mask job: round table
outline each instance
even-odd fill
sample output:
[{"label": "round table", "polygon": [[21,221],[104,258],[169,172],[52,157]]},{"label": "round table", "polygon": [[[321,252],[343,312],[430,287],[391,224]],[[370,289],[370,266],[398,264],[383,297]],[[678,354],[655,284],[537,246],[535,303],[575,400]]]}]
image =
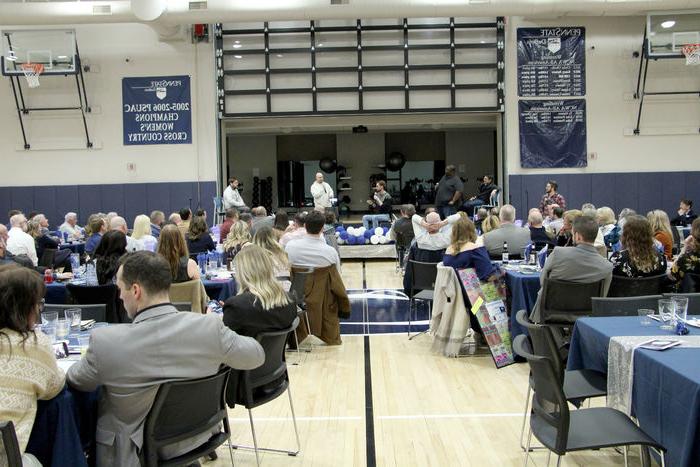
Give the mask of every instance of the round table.
[{"label": "round table", "polygon": [[69,249],[74,253],[83,254],[85,250],[85,242],[75,242],[73,243],[64,243],[59,246],[60,249]]},{"label": "round table", "polygon": [[540,287],[540,273],[525,273],[514,270],[506,270],[505,281],[507,287],[510,292],[510,300],[511,308],[510,313],[511,335],[512,339],[521,334],[527,335],[527,330],[520,325],[516,320],[516,315],[519,310],[526,309],[529,316],[534,307]]}]

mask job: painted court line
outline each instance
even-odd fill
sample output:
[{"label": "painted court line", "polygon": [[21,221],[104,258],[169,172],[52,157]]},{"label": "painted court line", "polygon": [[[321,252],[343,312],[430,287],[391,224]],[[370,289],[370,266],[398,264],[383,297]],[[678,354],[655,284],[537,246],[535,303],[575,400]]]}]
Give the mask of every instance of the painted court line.
[{"label": "painted court line", "polygon": [[[435,414],[381,415],[374,417],[379,420],[409,420],[432,419],[460,419],[483,418],[501,418],[522,417],[522,413],[457,413],[453,414]],[[305,417],[297,417],[297,421],[309,422],[336,421],[361,421],[366,418],[362,416],[309,416]],[[291,417],[256,417],[255,422],[279,422],[292,421]],[[249,423],[249,418],[235,418],[229,417],[231,423]]]}]

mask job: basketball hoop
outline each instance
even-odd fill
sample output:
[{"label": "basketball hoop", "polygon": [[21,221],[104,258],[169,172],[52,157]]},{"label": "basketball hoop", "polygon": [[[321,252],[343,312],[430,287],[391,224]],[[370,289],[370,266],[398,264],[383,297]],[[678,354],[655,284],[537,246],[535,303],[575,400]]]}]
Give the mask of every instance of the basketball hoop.
[{"label": "basketball hoop", "polygon": [[39,78],[40,74],[44,72],[44,65],[39,63],[22,63],[21,67],[28,84],[29,88],[35,88],[40,86]]},{"label": "basketball hoop", "polygon": [[686,65],[700,65],[700,44],[687,44],[682,47],[682,52],[686,58]]}]

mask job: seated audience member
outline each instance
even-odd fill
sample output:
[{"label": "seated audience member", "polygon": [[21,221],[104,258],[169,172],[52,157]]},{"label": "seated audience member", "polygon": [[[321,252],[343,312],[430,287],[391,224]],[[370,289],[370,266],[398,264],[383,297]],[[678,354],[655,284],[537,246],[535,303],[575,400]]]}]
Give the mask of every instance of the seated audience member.
[{"label": "seated audience member", "polygon": [[[92,331],[86,355],[68,370],[67,379],[70,385],[81,391],[93,391],[101,387],[97,428],[96,464],[106,466],[139,466],[139,448],[143,442],[143,425],[161,383],[177,380],[195,379],[216,374],[222,364],[235,369],[254,369],[264,362],[265,356],[262,347],[252,338],[240,336],[226,327],[219,317],[178,311],[170,304],[169,291],[171,280],[170,268],[164,257],[151,252],[141,251],[126,256],[121,260],[117,275],[117,283],[123,304],[133,323],[99,328]],[[165,458],[173,458],[206,442],[214,432],[207,431],[200,435],[161,448],[160,455]]]},{"label": "seated audience member", "polygon": [[624,230],[624,224],[628,216],[636,215],[636,211],[632,209],[628,208],[623,208],[618,216],[618,222],[617,224],[620,229],[620,233],[621,235],[623,228]]},{"label": "seated audience member", "polygon": [[239,219],[245,223],[246,223],[249,229],[252,227],[253,221],[253,217],[251,213],[249,212],[243,212],[239,215]]},{"label": "seated audience member", "polygon": [[[482,236],[487,233],[497,229],[500,227],[500,221],[498,215],[488,214],[486,218],[482,222],[481,224]],[[483,238],[482,241],[483,244]]]},{"label": "seated audience member", "polygon": [[116,283],[116,274],[120,258],[127,253],[127,237],[121,231],[113,230],[104,234],[93,255],[98,282],[101,285]]},{"label": "seated audience member", "polygon": [[0,224],[0,265],[5,264],[16,264],[31,269],[35,269],[31,261],[27,255],[22,255],[16,256],[7,250],[7,241],[9,240],[9,236],[7,228],[4,224]]},{"label": "seated audience member", "polygon": [[475,207],[483,205],[490,205],[492,196],[496,194],[499,188],[494,182],[492,175],[484,175],[478,191],[477,195],[472,197],[462,205],[461,210],[465,211],[469,215],[471,215]]},{"label": "seated audience member", "polygon": [[[414,232],[415,244],[419,250],[428,251],[438,251],[443,252],[450,243],[451,228],[454,223],[458,221],[460,217],[456,214],[449,215],[446,219],[441,220],[437,212],[436,208],[430,207],[425,209],[425,219],[421,218],[418,214],[414,214],[411,219]],[[409,254],[409,258],[419,260],[418,257],[414,258]]]},{"label": "seated audience member", "polygon": [[111,223],[111,221],[113,218],[118,216],[118,213],[113,211],[108,213],[106,215],[102,215],[105,219],[106,224],[108,227]]},{"label": "seated audience member", "polygon": [[695,219],[692,224],[690,236],[685,239],[683,249],[676,260],[671,269],[670,274],[677,286],[681,285],[686,273],[696,274],[700,274],[700,242],[696,239],[700,239],[700,219]]},{"label": "seated audience member", "polygon": [[8,211],[8,216],[7,214],[8,222],[7,226],[9,230],[11,228],[11,224],[9,222],[12,217],[18,214],[23,214],[22,211],[14,209]]},{"label": "seated audience member", "polygon": [[49,221],[47,217],[42,213],[37,213],[31,218],[36,220],[39,225],[39,229],[42,234],[47,234],[51,238],[60,243],[63,239],[58,236],[51,236],[49,228]]},{"label": "seated audience member", "polygon": [[107,226],[104,218],[98,215],[91,215],[88,224],[90,234],[85,245],[85,251],[88,255],[92,255],[99,244],[103,235],[107,230]]},{"label": "seated audience member", "polygon": [[168,263],[171,274],[171,279],[173,283],[179,283],[200,278],[199,270],[196,262],[189,257],[189,252],[184,239],[175,225],[167,225],[162,228],[157,247],[157,253],[165,258]]},{"label": "seated audience member", "polygon": [[295,214],[293,223],[282,236],[280,239],[280,243],[284,248],[288,242],[294,239],[306,236],[305,221],[308,212],[300,211]]},{"label": "seated audience member", "polygon": [[155,210],[151,212],[149,217],[150,223],[150,227],[151,231],[150,233],[153,237],[157,239],[163,226],[165,222],[165,214],[161,211]]},{"label": "seated audience member", "polygon": [[305,218],[305,232],[302,237],[295,238],[287,243],[285,249],[292,267],[321,268],[334,265],[340,270],[340,259],[337,251],[332,247],[327,245],[322,235],[322,229],[325,221],[325,217],[323,213],[316,211],[310,211]]},{"label": "seated audience member", "polygon": [[131,237],[137,246],[136,250],[140,251],[144,250],[149,251],[155,251],[157,243],[157,239],[151,233],[151,229],[150,218],[145,215],[138,215],[134,221]]},{"label": "seated audience member", "polygon": [[586,211],[591,211],[596,210],[596,206],[594,204],[590,203],[583,203],[581,209],[582,213],[583,211],[585,216],[590,214],[586,214]]},{"label": "seated audience member", "polygon": [[82,229],[78,226],[77,221],[77,214],[73,212],[70,212],[65,215],[64,223],[59,226],[59,231],[63,234],[68,234],[68,241],[77,241],[83,239],[83,234]]},{"label": "seated audience member", "polygon": [[229,184],[226,188],[223,193],[222,202],[222,207],[226,210],[233,208],[243,211],[243,210],[247,210],[247,207],[241,196],[239,189],[239,182],[237,178],[233,177],[228,180]]},{"label": "seated audience member", "polygon": [[564,213],[562,226],[556,238],[556,246],[560,246],[565,247],[574,246],[574,240],[572,230],[574,220],[583,215],[581,211],[577,210],[569,210]]},{"label": "seated audience member", "polygon": [[201,208],[199,208],[195,213],[194,217],[202,217],[206,222],[207,216],[207,212],[205,209]]},{"label": "seated audience member", "polygon": [[290,268],[288,256],[284,249],[279,243],[273,230],[268,227],[262,227],[257,231],[252,240],[252,243],[264,249],[269,254],[272,261],[275,276],[283,285],[287,292],[291,286],[290,277]]},{"label": "seated audience member", "polygon": [[694,220],[698,217],[693,211],[692,208],[693,202],[689,199],[684,199],[680,201],[679,209],[677,212],[678,215],[671,220],[671,224],[674,226],[686,227],[692,224]]},{"label": "seated audience member", "polygon": [[30,454],[25,453],[37,410],[37,400],[49,400],[60,393],[65,383],[65,374],[57,365],[51,340],[34,325],[40,325],[40,312],[45,291],[45,287],[41,276],[35,272],[14,264],[0,266],[0,361],[0,421],[13,421],[24,466],[40,466],[39,461]]},{"label": "seated audience member", "polygon": [[401,243],[406,246],[410,245],[415,235],[413,227],[412,218],[416,213],[414,205],[410,204],[405,204],[400,207],[400,217],[396,219],[392,225],[388,235],[392,239],[398,242],[401,238]]},{"label": "seated audience member", "polygon": [[491,258],[501,259],[504,243],[507,242],[508,250],[512,258],[517,258],[521,257],[526,247],[530,242],[530,232],[527,228],[517,227],[514,223],[516,215],[515,208],[511,205],[507,204],[502,206],[499,213],[500,227],[483,235],[483,240],[484,244]]},{"label": "seated audience member", "polygon": [[497,268],[493,265],[484,246],[476,243],[476,231],[473,223],[468,217],[465,212],[459,212],[460,219],[453,224],[451,234],[451,242],[446,250],[442,260],[444,266],[451,267],[455,269],[474,268],[480,280],[486,280],[498,272]]},{"label": "seated audience member", "polygon": [[604,207],[598,208],[596,212],[597,213],[596,217],[599,224],[599,228],[604,241],[605,245],[609,247],[618,243],[620,235],[620,230],[616,223],[614,211],[605,205]]},{"label": "seated audience member", "polygon": [[28,228],[27,233],[34,239],[35,243],[37,258],[41,259],[46,249],[51,249],[56,250],[52,264],[44,265],[50,268],[57,268],[61,267],[69,271],[71,270],[70,259],[71,250],[67,249],[61,250],[59,248],[59,242],[49,236],[46,232],[42,232],[40,224],[40,215],[33,218],[28,224]]},{"label": "seated audience member", "polygon": [[216,249],[216,245],[210,235],[208,227],[204,218],[200,216],[195,216],[192,221],[189,227],[188,235],[186,236],[187,244],[190,255],[209,252]]},{"label": "seated audience member", "polygon": [[178,226],[182,223],[182,220],[179,213],[171,213],[168,219],[168,223],[173,225]]},{"label": "seated audience member", "polygon": [[367,201],[371,214],[363,215],[362,220],[363,226],[367,229],[380,227],[380,222],[389,222],[392,209],[392,200],[391,196],[386,190],[386,183],[384,180],[380,180],[375,183],[373,197]]},{"label": "seated audience member", "polygon": [[532,208],[528,214],[528,219],[531,242],[539,249],[543,248],[546,245],[552,248],[553,246],[553,235],[548,232],[543,226],[543,218],[541,212],[536,208]]},{"label": "seated audience member", "polygon": [[[580,283],[589,283],[604,280],[604,297],[607,293],[611,282],[613,265],[606,259],[599,254],[594,244],[599,231],[597,220],[593,217],[580,215],[575,218],[571,229],[574,247],[558,247],[553,250],[547,259],[540,276],[541,289],[547,279],[554,279]],[[531,317],[533,322],[540,322],[540,305],[541,295],[539,292]]]},{"label": "seated audience member", "polygon": [[[231,329],[240,335],[254,337],[262,332],[271,331],[278,331],[289,327],[297,316],[297,310],[296,303],[291,300],[280,281],[275,276],[275,268],[272,257],[268,251],[257,245],[252,245],[240,252],[235,258],[236,278],[241,287],[238,294],[226,300],[223,309],[223,322]],[[272,239],[273,235],[269,227],[263,227],[254,235],[256,239],[263,231],[266,238]]]},{"label": "seated audience member", "polygon": [[550,213],[547,219],[545,226],[548,230],[550,232],[556,237],[563,226],[563,222],[564,210],[560,207],[556,205],[550,205]]},{"label": "seated audience member", "polygon": [[109,222],[109,229],[114,231],[118,231],[124,234],[126,238],[126,251],[131,252],[143,250],[143,245],[138,242],[132,237],[128,236],[128,229],[126,221],[123,217],[119,216],[113,216]]},{"label": "seated audience member", "polygon": [[249,226],[241,220],[239,220],[233,224],[226,239],[223,244],[224,250],[229,258],[234,258],[240,250],[251,242],[251,238]]},{"label": "seated audience member", "polygon": [[225,213],[225,218],[223,222],[220,226],[220,235],[219,242],[222,243],[224,242],[230,231],[232,225],[238,220],[239,214],[236,208],[228,208]]},{"label": "seated audience member", "polygon": [[664,254],[667,260],[671,260],[673,255],[673,237],[672,228],[667,213],[662,210],[654,210],[647,213],[647,218],[651,226],[652,231],[654,234],[654,238],[662,245]]},{"label": "seated audience member", "polygon": [[273,231],[278,241],[290,227],[288,215],[286,211],[282,210],[278,210],[275,215],[274,223],[273,227]]},{"label": "seated audience member", "polygon": [[335,214],[331,209],[327,209],[323,211],[318,210],[324,215],[324,224],[322,232],[324,239],[328,245],[332,247],[338,251],[338,245],[337,238],[335,234],[335,230],[336,220]]},{"label": "seated audience member", "polygon": [[267,216],[267,210],[262,206],[257,206],[252,209],[251,213],[253,216],[251,228],[251,235],[254,236],[256,231],[261,227],[268,227],[272,228],[274,224],[274,216]]},{"label": "seated audience member", "polygon": [[35,268],[38,264],[38,258],[34,238],[26,232],[28,227],[28,223],[25,216],[22,213],[13,215],[10,219],[10,223],[11,227],[8,234],[9,237],[6,243],[6,249],[15,256],[25,255],[29,258]]},{"label": "seated audience member", "polygon": [[183,236],[186,237],[189,231],[192,214],[191,210],[188,208],[182,208],[179,212],[179,214],[181,221],[179,224],[177,224]]},{"label": "seated audience member", "polygon": [[655,276],[666,273],[667,264],[665,256],[654,247],[652,229],[648,220],[641,216],[628,216],[624,232],[621,238],[622,250],[613,254],[610,260],[614,266],[613,275],[635,278]]}]

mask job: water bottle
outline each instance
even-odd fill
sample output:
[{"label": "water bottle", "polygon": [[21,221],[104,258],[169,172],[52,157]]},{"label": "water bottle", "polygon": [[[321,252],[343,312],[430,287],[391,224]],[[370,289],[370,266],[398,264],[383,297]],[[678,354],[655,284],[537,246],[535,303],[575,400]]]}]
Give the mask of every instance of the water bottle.
[{"label": "water bottle", "polygon": [[222,267],[223,261],[222,255],[220,252],[216,251],[214,254],[216,258],[216,265],[217,269]]},{"label": "water bottle", "polygon": [[531,266],[532,265],[538,264],[537,255],[537,251],[535,245],[532,245],[532,246],[529,253],[529,258],[528,262]]},{"label": "water bottle", "polygon": [[509,260],[509,256],[508,249],[507,241],[505,241],[503,242],[502,253],[502,263],[504,264],[508,264]]},{"label": "water bottle", "polygon": [[197,256],[197,262],[200,269],[201,273],[206,273],[206,259],[204,254],[200,252]]},{"label": "water bottle", "polygon": [[80,263],[80,255],[77,253],[72,253],[70,256],[70,260],[71,268],[73,275],[77,277],[79,275]]},{"label": "water bottle", "polygon": [[95,265],[93,261],[90,261],[86,266],[86,286],[97,286],[98,282]]}]

